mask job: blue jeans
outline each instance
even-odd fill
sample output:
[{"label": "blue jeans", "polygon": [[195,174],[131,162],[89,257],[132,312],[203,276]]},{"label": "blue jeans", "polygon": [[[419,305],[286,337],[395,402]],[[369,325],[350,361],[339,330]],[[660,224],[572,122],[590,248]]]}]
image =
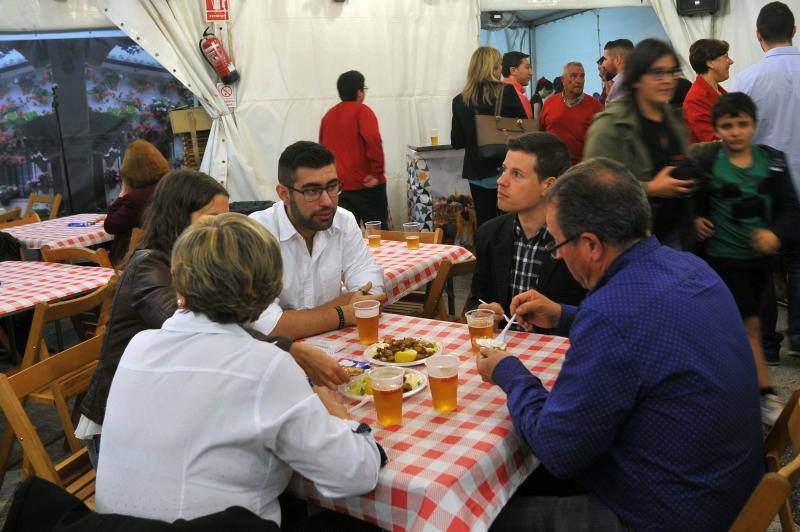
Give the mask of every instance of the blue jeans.
[{"label": "blue jeans", "polygon": [[[783,255],[787,270],[788,284],[787,290],[788,308],[788,323],[787,332],[790,350],[800,352],[800,250],[787,250]],[[773,277],[769,276],[761,312],[762,332],[762,346],[766,352],[778,353],[784,335],[776,331],[777,321],[777,305]]]}]

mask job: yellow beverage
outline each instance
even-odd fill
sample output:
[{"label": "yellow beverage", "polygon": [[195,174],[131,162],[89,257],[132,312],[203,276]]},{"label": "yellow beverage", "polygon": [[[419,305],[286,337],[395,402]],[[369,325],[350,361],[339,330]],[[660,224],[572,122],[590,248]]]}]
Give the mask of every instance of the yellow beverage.
[{"label": "yellow beverage", "polygon": [[450,412],[456,409],[457,403],[458,374],[456,374],[448,377],[440,378],[429,375],[429,381],[434,409],[439,412],[444,413]]},{"label": "yellow beverage", "polygon": [[482,338],[492,338],[494,333],[494,324],[492,320],[487,323],[475,322],[468,325],[472,346],[472,352],[476,355],[480,353],[480,346],[475,341]]},{"label": "yellow beverage", "polygon": [[370,234],[372,235],[368,235],[368,246],[371,248],[379,248],[381,245],[381,235],[379,234]]},{"label": "yellow beverage", "polygon": [[402,422],[402,405],[403,399],[401,386],[390,390],[385,390],[377,389],[375,383],[373,383],[373,394],[376,410],[378,422],[383,426],[400,425]]},{"label": "yellow beverage", "polygon": [[431,145],[435,146],[438,145],[438,135],[433,136],[433,134],[430,138],[431,142]]},{"label": "yellow beverage", "polygon": [[419,247],[419,235],[408,235],[407,233],[406,238],[407,248],[413,250],[418,249]]},{"label": "yellow beverage", "polygon": [[365,299],[364,301],[359,301],[353,304],[360,344],[369,345],[377,342],[379,337],[380,302]]}]

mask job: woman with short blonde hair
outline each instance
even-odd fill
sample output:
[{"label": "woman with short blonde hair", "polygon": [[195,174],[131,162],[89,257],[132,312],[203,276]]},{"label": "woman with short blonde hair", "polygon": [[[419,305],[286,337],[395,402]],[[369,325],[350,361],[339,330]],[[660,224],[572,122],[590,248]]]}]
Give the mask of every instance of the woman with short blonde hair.
[{"label": "woman with short blonde hair", "polygon": [[96,485],[97,511],[165,520],[192,519],[238,505],[280,525],[281,511],[278,499],[295,471],[312,481],[323,497],[340,498],[363,494],[374,489],[384,456],[365,425],[353,422],[337,395],[325,387],[314,390],[292,356],[273,345],[256,339],[246,326],[264,310],[281,291],[282,261],[278,243],[259,223],[240,214],[231,213],[201,218],[178,238],[173,250],[171,271],[179,308],[158,330],[142,331],[132,339],[121,359],[109,394]]}]

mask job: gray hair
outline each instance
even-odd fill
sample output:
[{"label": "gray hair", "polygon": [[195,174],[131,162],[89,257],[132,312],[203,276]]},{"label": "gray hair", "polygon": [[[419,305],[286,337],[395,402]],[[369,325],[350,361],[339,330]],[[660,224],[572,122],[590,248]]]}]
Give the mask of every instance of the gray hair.
[{"label": "gray hair", "polygon": [[602,241],[620,249],[627,248],[635,241],[648,236],[651,223],[651,211],[646,195],[640,183],[623,164],[603,157],[598,157],[583,162],[573,167],[561,176],[547,192],[546,201],[557,204],[557,223],[565,238],[572,238],[586,232],[593,233]]},{"label": "gray hair", "polygon": [[565,71],[570,67],[575,66],[579,67],[583,69],[584,68],[581,62],[576,61],[573,61],[566,63],[563,68],[563,71]]}]

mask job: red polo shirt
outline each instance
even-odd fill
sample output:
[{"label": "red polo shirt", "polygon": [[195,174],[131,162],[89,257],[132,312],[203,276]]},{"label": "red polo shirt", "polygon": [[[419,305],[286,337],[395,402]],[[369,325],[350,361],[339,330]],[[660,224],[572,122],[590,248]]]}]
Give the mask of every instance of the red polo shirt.
[{"label": "red polo shirt", "polygon": [[581,161],[585,142],[586,134],[594,115],[598,113],[604,109],[603,105],[596,99],[585,93],[581,102],[576,106],[569,108],[564,102],[562,93],[557,93],[545,100],[540,114],[539,123],[540,130],[548,132],[556,136],[565,142],[570,154],[571,164],[575,164]]},{"label": "red polo shirt", "polygon": [[369,107],[362,103],[344,100],[329,110],[322,119],[319,132],[319,143],[331,150],[335,156],[337,175],[342,182],[344,190],[357,190],[364,189],[363,180],[369,175],[376,177],[380,183],[385,183],[384,166],[384,154],[376,116]]},{"label": "red polo shirt", "polygon": [[721,95],[727,92],[719,85],[719,94],[699,74],[687,94],[682,107],[683,115],[690,130],[689,139],[690,144],[716,140],[716,135],[711,118],[711,111],[714,104]]}]

